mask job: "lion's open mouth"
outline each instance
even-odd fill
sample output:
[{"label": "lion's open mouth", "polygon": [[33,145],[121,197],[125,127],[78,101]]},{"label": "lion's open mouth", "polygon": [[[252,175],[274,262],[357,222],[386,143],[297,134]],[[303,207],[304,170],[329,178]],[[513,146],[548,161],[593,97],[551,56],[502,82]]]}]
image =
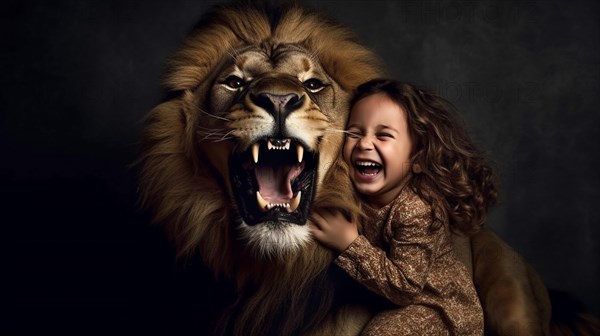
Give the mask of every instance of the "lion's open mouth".
[{"label": "lion's open mouth", "polygon": [[255,142],[247,151],[231,156],[230,163],[231,181],[239,207],[239,212],[246,224],[253,225],[263,222],[268,222],[272,224],[285,222],[302,225],[306,222],[311,201],[313,196],[317,162],[317,155],[306,150],[300,142],[289,138],[279,139],[273,137]]}]

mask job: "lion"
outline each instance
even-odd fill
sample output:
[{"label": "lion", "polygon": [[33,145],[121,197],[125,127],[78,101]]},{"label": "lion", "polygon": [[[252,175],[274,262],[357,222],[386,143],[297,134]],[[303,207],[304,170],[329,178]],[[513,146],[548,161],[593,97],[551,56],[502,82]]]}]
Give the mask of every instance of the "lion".
[{"label": "lion", "polygon": [[[380,305],[376,299],[355,286],[331,265],[334,255],[312,240],[308,228],[310,211],[317,208],[338,209],[350,218],[359,218],[360,208],[347,175],[347,168],[339,156],[352,90],[361,83],[384,75],[381,63],[373,52],[358,42],[349,30],[313,12],[295,5],[266,9],[251,5],[233,4],[215,8],[203,18],[171,60],[164,81],[170,97],[148,113],[145,122],[142,151],[139,159],[141,201],[152,213],[152,221],[163,225],[180,258],[199,257],[216,278],[234,283],[235,298],[216,327],[215,334],[250,335],[260,334],[357,335]],[[537,273],[495,235],[485,230],[472,237],[455,237],[456,248],[465,264],[471,269],[485,312],[487,330],[492,334],[540,335],[547,333],[550,310],[546,290]]]}]

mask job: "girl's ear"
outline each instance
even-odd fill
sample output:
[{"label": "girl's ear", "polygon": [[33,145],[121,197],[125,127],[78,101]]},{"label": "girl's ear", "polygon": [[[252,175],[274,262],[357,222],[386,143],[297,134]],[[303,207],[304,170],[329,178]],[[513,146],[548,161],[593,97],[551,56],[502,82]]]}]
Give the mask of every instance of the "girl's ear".
[{"label": "girl's ear", "polygon": [[421,164],[419,163],[418,162],[422,155],[422,150],[420,150],[418,151],[412,155],[410,162],[412,163],[411,168],[411,169],[414,174],[418,174],[423,172],[423,170]]},{"label": "girl's ear", "polygon": [[414,174],[418,174],[422,172],[422,168],[420,164],[418,163],[414,163],[412,166],[412,171]]}]

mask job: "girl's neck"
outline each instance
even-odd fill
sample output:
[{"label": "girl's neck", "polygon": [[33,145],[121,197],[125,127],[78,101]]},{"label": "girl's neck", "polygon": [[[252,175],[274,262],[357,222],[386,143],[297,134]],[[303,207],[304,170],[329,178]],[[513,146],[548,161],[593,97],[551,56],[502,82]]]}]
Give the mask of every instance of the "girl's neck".
[{"label": "girl's neck", "polygon": [[369,206],[374,209],[380,209],[392,203],[401,193],[404,189],[408,183],[410,176],[407,177],[398,187],[387,191],[379,195],[367,196],[363,194],[363,201]]},{"label": "girl's neck", "polygon": [[382,198],[374,197],[364,198],[365,203],[370,207],[378,210],[392,203],[397,197],[400,193],[398,193],[392,198]]}]

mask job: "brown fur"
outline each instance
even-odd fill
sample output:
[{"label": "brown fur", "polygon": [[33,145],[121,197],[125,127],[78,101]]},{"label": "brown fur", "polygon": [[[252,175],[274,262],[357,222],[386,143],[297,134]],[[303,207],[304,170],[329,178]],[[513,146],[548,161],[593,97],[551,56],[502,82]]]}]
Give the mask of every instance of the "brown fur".
[{"label": "brown fur", "polygon": [[491,335],[547,335],[550,322],[550,303],[547,291],[538,275],[529,264],[509,246],[488,230],[483,230],[472,238],[472,246],[474,265],[474,281],[484,308],[486,331]]},{"label": "brown fur", "polygon": [[[173,93],[173,98],[157,106],[147,116],[143,137],[143,149],[139,160],[142,203],[153,211],[153,221],[164,226],[180,257],[198,255],[217,277],[226,277],[237,284],[237,300],[225,314],[221,326],[221,332],[231,334],[311,334],[315,335],[358,334],[370,315],[361,305],[339,305],[338,284],[332,281],[330,265],[333,254],[312,242],[297,251],[269,257],[252,254],[238,239],[233,225],[235,205],[227,172],[227,157],[236,144],[230,141],[214,142],[199,141],[197,128],[205,122],[220,122],[204,117],[202,113],[213,114],[223,111],[203,111],[209,102],[209,93],[224,61],[246,46],[257,46],[274,49],[281,44],[296,44],[309,51],[339,88],[332,97],[337,114],[328,119],[332,128],[340,129],[345,121],[351,92],[358,84],[382,75],[374,55],[355,41],[349,31],[300,8],[293,6],[282,9],[272,18],[256,6],[222,6],[208,14],[193,33],[186,39],[182,48],[172,59],[165,81],[166,88]],[[545,323],[545,288],[522,267],[509,264],[516,258],[502,255],[500,265],[480,251],[489,244],[507,249],[499,239],[474,236],[473,247],[475,280],[492,329],[506,330],[503,308],[505,303],[524,313],[517,316],[525,323],[541,323],[541,332]],[[343,136],[331,133],[326,136],[320,148],[321,156],[330,159],[320,162],[321,174],[314,206],[344,210],[349,217],[358,217],[359,210],[344,164],[338,157]],[[536,310],[544,313],[540,320],[535,318]],[[501,276],[508,278],[505,282],[493,280]],[[542,289],[540,301],[536,289]],[[524,283],[533,286],[525,288],[519,285]]]}]

